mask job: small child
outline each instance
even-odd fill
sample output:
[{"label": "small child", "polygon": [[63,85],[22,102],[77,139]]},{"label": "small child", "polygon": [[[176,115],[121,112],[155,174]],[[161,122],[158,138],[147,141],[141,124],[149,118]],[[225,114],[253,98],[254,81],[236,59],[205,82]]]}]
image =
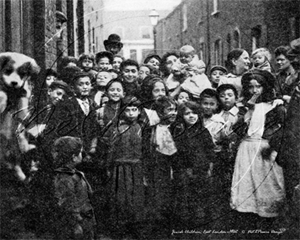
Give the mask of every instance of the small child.
[{"label": "small child", "polygon": [[[197,67],[197,65],[201,66],[201,68],[199,74],[204,73],[205,69],[205,63],[201,60],[199,60],[199,59],[194,48],[192,46],[188,45],[184,45],[184,46],[180,48],[180,53],[179,60],[184,66],[182,67],[192,67],[196,65]],[[200,65],[199,63],[198,61],[200,61]]]},{"label": "small child", "polygon": [[112,124],[118,120],[118,118],[122,102],[122,100],[124,96],[124,91],[123,82],[118,79],[114,79],[107,83],[107,84],[105,88],[105,91],[108,98],[108,102],[103,106],[99,109],[97,111],[97,120],[101,127],[106,129],[111,124]]},{"label": "small child", "polygon": [[54,80],[55,82],[57,78],[57,72],[54,70],[50,68],[48,69],[46,69],[46,88],[48,89],[52,82],[53,84]]},{"label": "small child", "polygon": [[224,120],[217,114],[219,110],[220,106],[220,100],[218,95],[216,91],[212,89],[206,89],[201,93],[200,98],[200,105],[202,110],[203,118],[203,123],[204,127],[208,129],[211,135],[216,146],[216,151],[219,151],[219,146],[217,145],[219,142],[221,138],[222,134],[222,130],[224,127]]},{"label": "small child", "polygon": [[271,55],[268,49],[264,48],[259,48],[253,51],[251,56],[251,60],[253,64],[253,69],[256,69],[265,70],[269,72],[271,72],[271,64],[270,66],[271,59]]},{"label": "small child", "polygon": [[93,99],[97,107],[101,107],[106,101],[104,101],[108,99],[105,96],[105,88],[107,84],[112,78],[111,73],[107,70],[102,69],[101,71],[100,69],[96,77],[96,85],[94,88],[94,94]]},{"label": "small child", "polygon": [[108,70],[112,68],[113,58],[113,54],[111,52],[105,51],[101,51],[96,54],[95,60],[96,66],[99,69],[97,70],[103,69]]},{"label": "small child", "polygon": [[190,93],[184,90],[181,90],[180,92],[175,99],[177,102],[178,106],[179,106],[188,101],[192,100],[192,97]]},{"label": "small child", "polygon": [[113,59],[112,68],[118,71],[120,71],[120,67],[121,63],[125,60],[124,59],[122,56],[118,55],[114,55]]},{"label": "small child", "polygon": [[139,90],[140,88],[138,82],[138,78],[139,66],[137,62],[133,60],[129,59],[127,59],[121,63],[120,69],[122,76],[123,80],[124,92],[126,92],[126,96],[138,96]]},{"label": "small child", "polygon": [[111,147],[109,152],[108,161],[112,175],[111,182],[113,198],[113,206],[114,210],[112,215],[114,220],[118,223],[118,230],[114,229],[116,231],[121,231],[117,233],[123,233],[128,225],[131,225],[129,234],[134,238],[138,238],[139,233],[137,232],[140,230],[136,224],[143,222],[144,212],[144,203],[143,166],[141,159],[142,151],[142,143],[141,128],[138,123],[138,119],[140,115],[141,102],[134,97],[129,96],[124,98],[123,102],[124,106],[120,115],[120,121],[113,128],[110,143]]},{"label": "small child", "polygon": [[225,67],[218,65],[216,65],[212,67],[210,71],[210,79],[213,89],[216,89],[218,87],[219,83],[221,77],[226,75],[227,73],[227,69]]},{"label": "small child", "polygon": [[[227,208],[226,211],[229,210],[230,189],[234,164],[237,147],[239,139],[237,135],[234,131],[233,127],[236,123],[242,119],[246,111],[243,106],[238,108],[236,105],[238,100],[238,93],[236,89],[233,85],[229,84],[224,84],[216,88],[221,102],[221,111],[218,115],[223,118],[225,123],[223,127],[221,139],[219,143],[221,146],[221,151],[217,155],[217,159],[216,163],[214,167],[214,172],[216,187],[217,191],[223,195],[218,199],[224,199],[221,201],[225,204],[221,207]],[[223,212],[224,209],[219,211]]]},{"label": "small child", "polygon": [[[155,101],[154,107],[161,121],[159,124],[152,126],[148,126],[143,132],[143,161],[145,169],[144,168],[146,183],[149,188],[149,197],[148,202],[146,205],[150,219],[148,221],[152,230],[160,229],[161,234],[165,234],[169,234],[170,218],[172,212],[170,207],[172,203],[171,187],[172,181],[172,167],[177,151],[170,129],[176,119],[177,114],[176,103],[171,97],[162,96]],[[166,235],[165,235],[161,238],[166,238]]]},{"label": "small child", "polygon": [[141,64],[139,68],[139,74],[138,72],[139,78],[138,80],[140,84],[142,83],[146,76],[149,76],[147,75],[151,74],[151,68],[150,66],[145,64]]},{"label": "small child", "polygon": [[92,78],[95,79],[97,72],[92,68],[96,67],[94,65],[95,58],[93,54],[81,54],[78,61],[78,66],[84,71],[82,72],[86,72],[90,74],[91,74]]},{"label": "small child", "polygon": [[[203,73],[203,69],[205,69],[205,64],[200,60],[196,60],[198,61],[193,61],[193,64],[190,64],[190,66],[186,68],[189,74],[189,76],[179,87],[189,92],[193,97],[198,98],[199,98],[202,91],[208,88],[211,88],[211,84],[207,76]],[[177,93],[176,89],[173,93],[173,95]]]},{"label": "small child", "polygon": [[84,174],[76,169],[76,165],[82,162],[82,155],[83,147],[82,142],[79,138],[67,136],[56,139],[53,145],[52,154],[54,161],[54,170],[55,174],[54,179],[54,202],[55,210],[54,208],[55,222],[55,239],[94,239],[94,232],[95,220],[94,211],[91,202],[91,198],[92,190],[90,185],[86,179]]}]

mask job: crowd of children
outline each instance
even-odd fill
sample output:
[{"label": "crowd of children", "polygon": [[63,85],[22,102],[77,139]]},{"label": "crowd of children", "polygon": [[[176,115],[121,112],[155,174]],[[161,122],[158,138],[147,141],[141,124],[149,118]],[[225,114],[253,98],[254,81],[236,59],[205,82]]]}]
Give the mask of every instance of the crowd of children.
[{"label": "crowd of children", "polygon": [[[31,197],[39,207],[34,216],[49,225],[56,239],[96,239],[98,234],[118,239],[127,238],[141,239],[190,238],[189,231],[202,231],[206,229],[225,230],[235,229],[244,230],[258,229],[265,230],[280,228],[278,220],[285,208],[284,170],[277,160],[277,154],[280,150],[286,113],[292,94],[299,89],[299,71],[294,68],[287,47],[280,47],[274,52],[280,69],[276,75],[271,66],[271,53],[265,48],[256,49],[250,56],[244,49],[234,49],[228,54],[227,66],[213,65],[208,71],[204,62],[198,58],[196,51],[192,46],[186,45],[179,48],[179,53],[170,52],[161,57],[154,54],[148,56],[141,65],[131,59],[125,59],[116,52],[103,51],[96,54],[82,54],[78,59],[77,66],[65,66],[58,74],[53,70],[46,71],[46,85],[48,98],[40,112],[34,112],[26,119],[28,132],[37,144],[34,174],[30,183],[33,189],[52,183],[47,190],[47,196],[37,200],[45,191],[31,191]],[[53,208],[52,217],[40,217],[46,215],[42,207],[46,202]],[[39,234],[46,232],[45,227],[40,227]]]}]

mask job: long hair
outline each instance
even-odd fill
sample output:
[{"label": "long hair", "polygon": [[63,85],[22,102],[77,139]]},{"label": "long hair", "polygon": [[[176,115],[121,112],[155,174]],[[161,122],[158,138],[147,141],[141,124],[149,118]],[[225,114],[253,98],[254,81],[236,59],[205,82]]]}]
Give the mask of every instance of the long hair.
[{"label": "long hair", "polygon": [[275,96],[274,90],[275,78],[270,72],[263,70],[257,69],[253,69],[255,70],[251,70],[244,74],[241,80],[242,84],[242,94],[244,98],[245,103],[246,102],[254,95],[249,92],[249,85],[251,80],[256,80],[263,87],[263,91],[257,102],[268,102],[274,100]]}]

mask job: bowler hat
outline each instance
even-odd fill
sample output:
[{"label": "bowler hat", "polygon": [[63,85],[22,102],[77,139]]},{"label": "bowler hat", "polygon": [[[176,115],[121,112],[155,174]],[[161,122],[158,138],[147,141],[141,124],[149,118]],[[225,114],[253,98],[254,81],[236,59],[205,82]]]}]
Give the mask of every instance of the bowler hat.
[{"label": "bowler hat", "polygon": [[118,45],[119,48],[122,48],[123,46],[123,42],[122,44],[121,39],[119,35],[115,34],[111,34],[111,36],[110,34],[107,40],[104,40],[104,46],[108,46],[109,45],[114,44]]}]

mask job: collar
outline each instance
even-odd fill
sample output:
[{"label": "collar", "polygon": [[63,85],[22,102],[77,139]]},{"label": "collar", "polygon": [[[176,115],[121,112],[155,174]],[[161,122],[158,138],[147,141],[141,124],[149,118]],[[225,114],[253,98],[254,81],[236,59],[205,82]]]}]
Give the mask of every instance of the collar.
[{"label": "collar", "polygon": [[234,106],[235,107],[232,107],[229,111],[223,110],[220,112],[220,116],[221,116],[226,112],[230,113],[231,115],[236,116],[237,115],[239,111],[238,107]]}]

